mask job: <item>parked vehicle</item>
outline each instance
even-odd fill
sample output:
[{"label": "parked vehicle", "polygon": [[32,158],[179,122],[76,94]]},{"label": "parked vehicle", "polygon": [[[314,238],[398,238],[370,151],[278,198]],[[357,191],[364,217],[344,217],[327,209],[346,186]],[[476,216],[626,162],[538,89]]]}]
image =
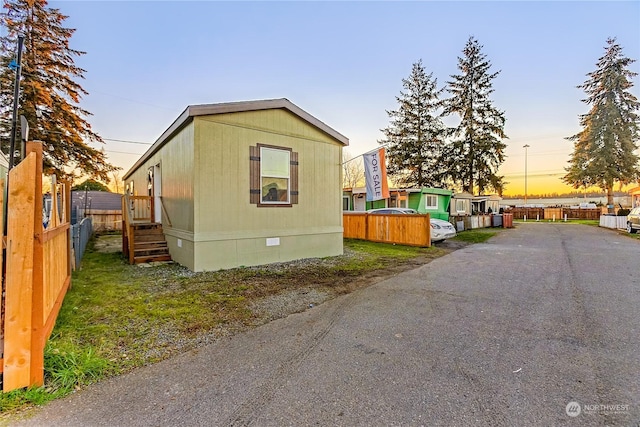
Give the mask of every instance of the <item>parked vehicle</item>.
[{"label": "parked vehicle", "polygon": [[371,209],[367,211],[367,213],[380,214],[419,214],[416,210],[408,208],[380,208],[376,209]]},{"label": "parked vehicle", "polygon": [[[431,233],[431,241],[434,242],[445,240],[456,236],[456,231],[454,226],[450,223],[440,219],[432,218],[430,219]],[[371,209],[367,211],[367,213],[374,214],[419,214],[416,210],[408,208],[380,208],[376,209]]]},{"label": "parked vehicle", "polygon": [[627,217],[627,232],[632,233],[636,233],[640,228],[640,206],[631,210]]},{"label": "parked vehicle", "polygon": [[447,221],[432,218],[430,219],[431,231],[431,242],[441,241],[450,238],[457,236],[456,231],[453,225]]}]

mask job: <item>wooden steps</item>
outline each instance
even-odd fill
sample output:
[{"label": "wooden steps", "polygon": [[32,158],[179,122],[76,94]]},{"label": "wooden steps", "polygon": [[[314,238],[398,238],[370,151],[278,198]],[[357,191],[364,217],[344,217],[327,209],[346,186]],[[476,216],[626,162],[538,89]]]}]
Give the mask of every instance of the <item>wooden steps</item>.
[{"label": "wooden steps", "polygon": [[167,243],[165,239],[161,224],[153,223],[146,223],[142,224],[132,224],[134,238],[133,263],[136,264],[163,261],[171,261]]}]

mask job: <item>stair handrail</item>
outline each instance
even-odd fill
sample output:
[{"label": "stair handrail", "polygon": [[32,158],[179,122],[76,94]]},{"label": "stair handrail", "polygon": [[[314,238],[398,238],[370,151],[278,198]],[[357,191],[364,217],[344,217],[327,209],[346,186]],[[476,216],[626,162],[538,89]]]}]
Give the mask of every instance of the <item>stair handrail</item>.
[{"label": "stair handrail", "polygon": [[133,216],[132,211],[133,211],[133,207],[129,197],[129,193],[125,193],[123,197],[123,208],[122,206],[125,222],[125,228],[122,232],[126,232],[128,257],[130,263],[133,263],[134,251],[135,245],[134,238],[133,225],[132,227],[133,219],[132,221]]},{"label": "stair handrail", "polygon": [[123,196],[124,201],[123,212],[125,213],[126,217],[126,223],[129,224],[132,222],[132,213],[133,207],[129,198],[129,194],[125,193]]},{"label": "stair handrail", "polygon": [[164,197],[160,196],[159,197],[161,208],[164,218],[166,218],[167,225],[171,228],[172,224],[168,214],[165,207],[163,198]]}]

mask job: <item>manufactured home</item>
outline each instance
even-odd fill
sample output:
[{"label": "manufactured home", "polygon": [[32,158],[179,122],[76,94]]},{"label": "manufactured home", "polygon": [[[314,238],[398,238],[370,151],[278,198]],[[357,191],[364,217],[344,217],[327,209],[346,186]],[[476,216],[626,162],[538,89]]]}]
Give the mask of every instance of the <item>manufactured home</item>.
[{"label": "manufactured home", "polygon": [[286,99],[265,100],[188,106],[184,111],[124,176],[128,206],[124,221],[138,221],[132,207],[143,197],[150,211],[146,217],[149,222],[161,226],[171,259],[195,271],[206,271],[287,261],[304,258],[339,255],[343,253],[341,181],[342,148],[349,144],[346,137]]}]

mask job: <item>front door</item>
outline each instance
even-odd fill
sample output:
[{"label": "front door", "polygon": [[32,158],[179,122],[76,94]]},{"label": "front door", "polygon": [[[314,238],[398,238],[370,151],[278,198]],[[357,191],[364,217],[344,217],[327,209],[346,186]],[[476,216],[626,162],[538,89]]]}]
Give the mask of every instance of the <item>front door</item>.
[{"label": "front door", "polygon": [[153,200],[152,208],[153,208],[152,216],[153,222],[158,223],[162,223],[161,188],[161,180],[160,163],[149,168],[148,173],[148,194]]},{"label": "front door", "polygon": [[153,166],[153,193],[152,195],[154,199],[154,221],[157,223],[162,223],[162,217],[161,184],[161,175],[160,164],[156,164],[158,165]]}]

